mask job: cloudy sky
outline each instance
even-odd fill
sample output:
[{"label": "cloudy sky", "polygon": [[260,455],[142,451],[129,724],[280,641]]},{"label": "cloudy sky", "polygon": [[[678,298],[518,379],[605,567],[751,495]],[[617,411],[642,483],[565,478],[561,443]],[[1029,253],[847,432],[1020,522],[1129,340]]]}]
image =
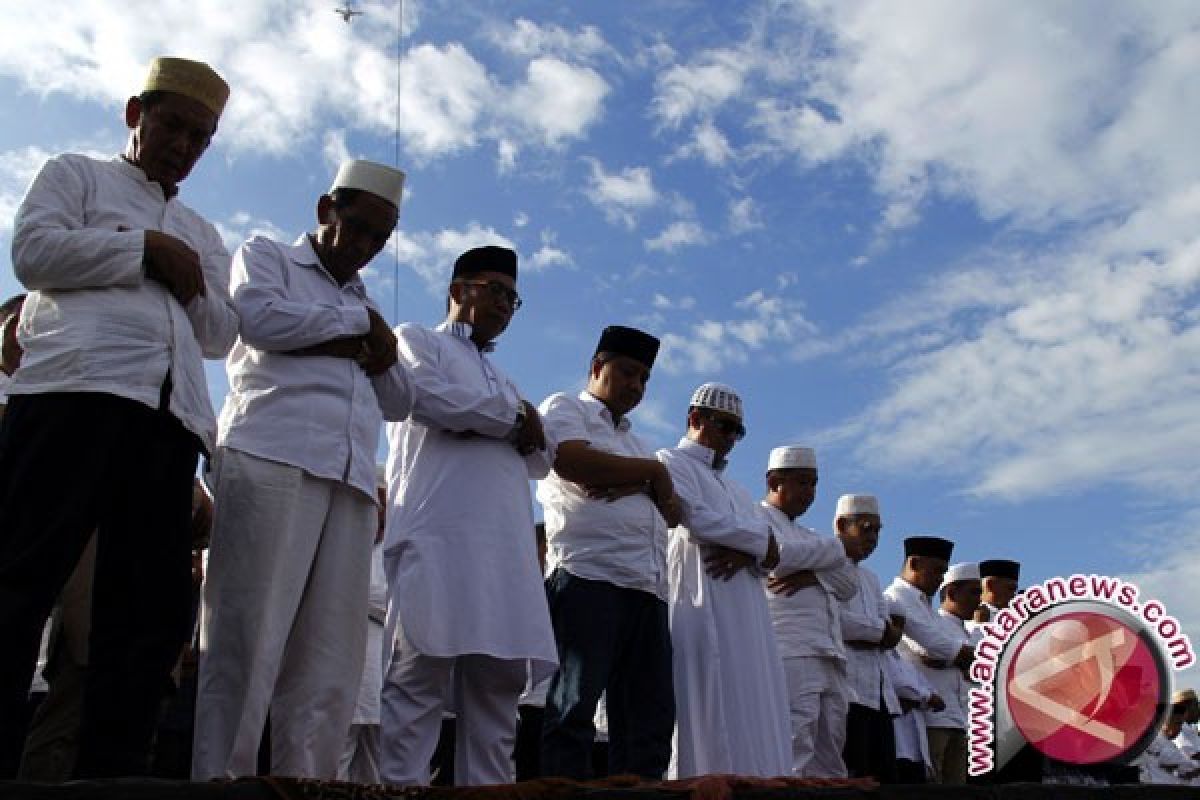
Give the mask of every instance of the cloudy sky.
[{"label": "cloudy sky", "polygon": [[[699,2],[652,0],[607,3],[378,1],[353,3],[364,14],[344,23],[331,0],[91,0],[69,4],[9,1],[0,45],[0,295],[18,291],[8,258],[13,210],[43,158],[64,150],[112,155],[125,143],[121,111],[154,54],[206,59],[228,78],[234,93],[214,145],[183,189],[184,199],[218,225],[231,248],[256,231],[290,240],[313,225],[315,202],[346,155],[400,163],[410,178],[395,245],[371,266],[368,284],[392,321],[438,322],[450,263],[464,248],[486,242],[510,244],[522,254],[522,307],[495,356],[533,399],[580,386],[599,330],[608,323],[633,324],[661,336],[665,344],[637,425],[658,445],[675,443],[691,389],[707,379],[729,382],[744,394],[749,435],[733,454],[731,474],[757,489],[771,446],[806,442],[819,448],[821,493],[804,521],[826,531],[839,493],[864,490],[881,496],[885,542],[871,563],[884,577],[896,573],[902,536],[929,532],[957,541],[956,558],[1014,557],[1024,562],[1026,583],[1075,571],[1136,577],[1194,632],[1200,622],[1200,504],[1194,487],[1200,460],[1200,152],[1194,142],[1200,119],[1200,7],[1191,2]],[[208,369],[215,406],[226,392],[223,366]]]}]

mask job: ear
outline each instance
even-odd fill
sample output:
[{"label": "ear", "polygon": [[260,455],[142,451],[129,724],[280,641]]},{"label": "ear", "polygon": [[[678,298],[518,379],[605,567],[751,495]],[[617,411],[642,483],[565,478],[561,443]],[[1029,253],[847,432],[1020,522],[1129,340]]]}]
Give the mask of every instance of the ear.
[{"label": "ear", "polygon": [[318,200],[316,210],[318,224],[323,225],[328,225],[332,224],[336,215],[336,210],[331,196],[327,194],[322,194]]},{"label": "ear", "polygon": [[142,111],[142,104],[140,98],[136,96],[131,96],[127,101],[125,109],[125,122],[128,128],[133,129],[137,127],[140,122]]},{"label": "ear", "polygon": [[593,358],[590,363],[589,370],[589,378],[594,380],[598,378],[600,373],[602,370],[605,362],[600,361],[595,358]]}]

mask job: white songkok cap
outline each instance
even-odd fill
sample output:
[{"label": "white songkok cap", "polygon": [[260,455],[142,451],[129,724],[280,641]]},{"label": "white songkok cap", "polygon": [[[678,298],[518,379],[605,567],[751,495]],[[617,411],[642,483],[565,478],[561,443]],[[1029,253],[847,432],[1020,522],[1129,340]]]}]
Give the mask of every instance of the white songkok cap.
[{"label": "white songkok cap", "polygon": [[846,494],[839,497],[836,508],[835,519],[856,514],[873,514],[878,516],[880,513],[878,501],[875,496],[866,494]]},{"label": "white songkok cap", "polygon": [[803,468],[817,470],[817,465],[815,452],[812,448],[794,445],[775,447],[770,454],[767,470]]},{"label": "white songkok cap", "polygon": [[707,408],[732,414],[740,420],[743,416],[742,401],[736,392],[729,386],[718,383],[705,383],[696,389],[691,399],[690,406],[695,407]]},{"label": "white songkok cap", "polygon": [[406,173],[392,167],[365,160],[348,160],[342,164],[329,191],[330,194],[337,189],[350,189],[367,191],[391,203],[399,209]]},{"label": "white songkok cap", "polygon": [[940,589],[945,589],[947,585],[958,581],[975,580],[980,580],[980,574],[978,562],[965,562],[952,565],[946,570]]}]

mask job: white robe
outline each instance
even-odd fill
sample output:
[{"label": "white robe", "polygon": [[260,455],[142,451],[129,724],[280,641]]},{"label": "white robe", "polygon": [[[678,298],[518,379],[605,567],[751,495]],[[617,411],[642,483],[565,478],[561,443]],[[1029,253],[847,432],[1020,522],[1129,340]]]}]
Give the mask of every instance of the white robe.
[{"label": "white robe", "polygon": [[667,465],[683,508],[684,524],[671,530],[668,549],[669,609],[673,648],[677,723],[669,778],[680,778],[706,774],[733,774],[764,777],[789,776],[792,762],[790,725],[786,682],[758,569],[742,570],[727,581],[712,580],[703,569],[706,544],[720,544],[753,554],[760,562],[765,554],[771,528],[754,500],[741,486],[726,480],[712,467],[713,451],[685,438],[675,449],[658,451],[659,458]]}]

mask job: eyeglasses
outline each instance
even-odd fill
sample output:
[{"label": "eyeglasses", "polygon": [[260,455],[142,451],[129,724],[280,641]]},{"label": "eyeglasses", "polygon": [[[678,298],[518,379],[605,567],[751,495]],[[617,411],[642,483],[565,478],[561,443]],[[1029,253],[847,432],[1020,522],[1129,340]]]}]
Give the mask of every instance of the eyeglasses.
[{"label": "eyeglasses", "polygon": [[488,289],[492,297],[498,299],[502,298],[506,300],[513,311],[520,309],[523,304],[522,299],[516,290],[508,287],[497,281],[486,281],[480,280],[476,281],[465,280],[457,282],[463,285],[485,287]]},{"label": "eyeglasses", "polygon": [[717,429],[723,434],[728,436],[733,435],[739,440],[743,438],[746,434],[746,428],[740,421],[733,419],[710,416],[709,418]]}]

